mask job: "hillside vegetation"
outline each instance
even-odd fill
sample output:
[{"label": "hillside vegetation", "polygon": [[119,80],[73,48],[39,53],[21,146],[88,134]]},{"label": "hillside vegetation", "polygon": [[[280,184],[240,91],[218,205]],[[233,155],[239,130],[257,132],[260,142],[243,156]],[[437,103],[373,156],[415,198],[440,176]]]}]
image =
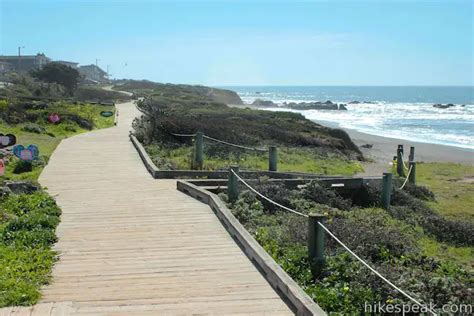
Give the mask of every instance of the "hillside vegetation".
[{"label": "hillside vegetation", "polygon": [[156,83],[149,81],[133,81],[131,80],[114,86],[114,89],[118,90],[131,92],[140,96],[147,96],[168,97],[185,99],[188,98],[200,98],[218,103],[229,104],[235,104],[239,105],[244,103],[242,101],[236,92],[229,90],[196,85],[186,85],[180,84],[180,85]]},{"label": "hillside vegetation", "polygon": [[[262,147],[273,145],[280,147],[279,163],[282,170],[313,172],[327,174],[353,174],[362,170],[358,161],[365,159],[345,131],[330,128],[317,124],[296,113],[280,112],[235,108],[214,101],[210,96],[197,92],[193,86],[158,85],[146,98],[137,102],[137,107],[145,114],[134,122],[135,133],[138,139],[143,142],[160,169],[192,169],[193,151],[192,137],[175,137],[170,133],[193,134],[200,130],[206,135],[224,141],[245,146]],[[243,167],[258,169],[267,169],[267,154],[256,154],[206,141],[204,167],[211,170],[223,168],[230,164],[239,164]]]}]

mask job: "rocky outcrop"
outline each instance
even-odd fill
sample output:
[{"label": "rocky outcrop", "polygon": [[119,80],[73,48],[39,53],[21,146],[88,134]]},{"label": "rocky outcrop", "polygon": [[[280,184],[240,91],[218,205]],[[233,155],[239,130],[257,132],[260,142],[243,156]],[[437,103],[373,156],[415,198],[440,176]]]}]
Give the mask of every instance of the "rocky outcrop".
[{"label": "rocky outcrop", "polygon": [[347,103],[349,104],[374,104],[377,102],[369,101],[360,101],[354,100],[349,102]]},{"label": "rocky outcrop", "polygon": [[455,105],[450,103],[446,104],[434,104],[433,106],[434,108],[445,109],[452,107],[456,106]]},{"label": "rocky outcrop", "polygon": [[275,107],[278,105],[273,102],[274,101],[268,100],[257,99],[253,101],[251,105],[253,106],[262,107]]},{"label": "rocky outcrop", "polygon": [[329,101],[321,102],[306,102],[294,103],[296,102],[288,103],[284,103],[283,106],[287,108],[299,110],[347,110],[346,104],[342,104],[338,105],[338,104],[328,100]]},{"label": "rocky outcrop", "polygon": [[243,103],[241,99],[237,93],[233,91],[224,89],[210,88],[210,96],[212,100],[219,103],[230,104],[238,105],[242,105]]}]

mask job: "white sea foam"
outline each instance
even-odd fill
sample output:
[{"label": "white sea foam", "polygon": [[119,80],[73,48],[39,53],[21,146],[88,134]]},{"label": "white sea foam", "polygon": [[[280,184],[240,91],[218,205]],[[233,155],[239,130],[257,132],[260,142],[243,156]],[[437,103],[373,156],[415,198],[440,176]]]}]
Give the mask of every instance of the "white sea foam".
[{"label": "white sea foam", "polygon": [[[347,111],[322,110],[290,110],[302,114],[309,119],[321,122],[328,122],[342,128],[353,129],[361,132],[379,136],[404,139],[414,141],[447,145],[465,148],[474,149],[474,104],[468,104],[464,106],[458,105],[445,109],[434,108],[432,103],[420,103],[384,102],[380,101],[372,103],[347,104]],[[315,99],[311,100],[310,96],[289,95],[274,93],[261,93],[257,95],[253,93],[246,94],[242,93],[241,97],[245,103],[251,104],[257,98],[274,101],[279,107],[271,110],[284,109],[284,102],[301,102],[322,101]],[[332,101],[338,103],[346,103],[335,100]]]}]

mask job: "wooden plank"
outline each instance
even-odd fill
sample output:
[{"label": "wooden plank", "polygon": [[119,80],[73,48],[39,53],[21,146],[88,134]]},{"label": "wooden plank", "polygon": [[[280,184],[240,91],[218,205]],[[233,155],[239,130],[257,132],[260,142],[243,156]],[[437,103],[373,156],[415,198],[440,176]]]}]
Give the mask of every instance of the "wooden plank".
[{"label": "wooden plank", "polygon": [[58,204],[62,209],[62,220],[57,230],[59,240],[55,247],[61,257],[53,269],[53,282],[43,288],[42,303],[54,303],[51,313],[60,315],[88,313],[93,314],[137,314],[148,313],[183,314],[202,313],[217,314],[231,312],[246,314],[294,314],[291,310],[234,241],[208,206],[176,190],[176,180],[154,180],[148,173],[128,136],[131,123],[138,111],[130,104],[117,104],[121,116],[117,126],[76,136],[63,140],[51,157],[39,180],[56,198]]}]

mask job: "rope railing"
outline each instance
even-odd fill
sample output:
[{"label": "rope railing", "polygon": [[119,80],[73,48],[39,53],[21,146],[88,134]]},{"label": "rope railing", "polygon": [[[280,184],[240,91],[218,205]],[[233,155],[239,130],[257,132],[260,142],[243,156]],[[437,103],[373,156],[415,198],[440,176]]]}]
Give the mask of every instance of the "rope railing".
[{"label": "rope railing", "polygon": [[407,173],[404,183],[402,185],[399,189],[402,190],[408,182],[408,181],[410,177],[410,175],[413,169],[413,165],[411,165],[408,171],[408,175]]},{"label": "rope railing", "polygon": [[409,169],[406,165],[405,161],[404,152],[401,152],[402,158],[402,160],[403,166],[405,170],[409,170]]},{"label": "rope railing", "polygon": [[304,217],[308,217],[309,216],[305,214],[292,209],[282,205],[270,199],[259,192],[252,187],[246,182],[233,170],[230,171],[237,177],[237,179],[241,182],[249,189],[257,195],[274,205],[279,207],[285,210],[290,212]]},{"label": "rope railing", "polygon": [[203,135],[204,138],[212,141],[226,145],[237,148],[242,149],[253,151],[263,152],[267,152],[267,150],[258,148],[244,146],[235,144],[217,139],[206,135]]},{"label": "rope railing", "polygon": [[[428,306],[423,304],[419,301],[394,284],[371,266],[361,258],[338,238],[325,226],[320,222],[318,222],[319,226],[327,233],[340,245],[354,257],[372,272],[393,288],[410,300],[416,304],[423,308]],[[243,184],[250,190],[263,199],[270,203],[294,214],[308,218],[308,215],[297,211],[290,208],[282,205],[276,202],[265,196],[252,187],[235,172],[234,170],[230,169],[230,172]],[[432,315],[437,315],[435,312],[428,308],[427,308]]]},{"label": "rope railing", "polygon": [[[203,134],[203,138],[207,139],[214,142],[219,143],[236,148],[248,150],[253,151],[263,152],[267,152],[267,149],[260,148],[250,147],[245,146],[232,143],[214,138]],[[182,134],[167,132],[171,135],[178,137],[194,137],[198,134],[197,133],[191,134]]]},{"label": "rope railing", "polygon": [[195,134],[180,134],[168,132],[170,135],[180,137],[194,137],[197,135]]},{"label": "rope railing", "polygon": [[[394,284],[389,280],[372,267],[362,259],[347,246],[341,241],[326,227],[321,223],[319,222],[317,223],[337,242],[347,251],[365,266],[376,275],[397,291],[413,302],[422,307],[426,307],[426,305],[424,305],[400,288]],[[428,309],[433,315],[437,315],[435,312],[430,309]]]}]

